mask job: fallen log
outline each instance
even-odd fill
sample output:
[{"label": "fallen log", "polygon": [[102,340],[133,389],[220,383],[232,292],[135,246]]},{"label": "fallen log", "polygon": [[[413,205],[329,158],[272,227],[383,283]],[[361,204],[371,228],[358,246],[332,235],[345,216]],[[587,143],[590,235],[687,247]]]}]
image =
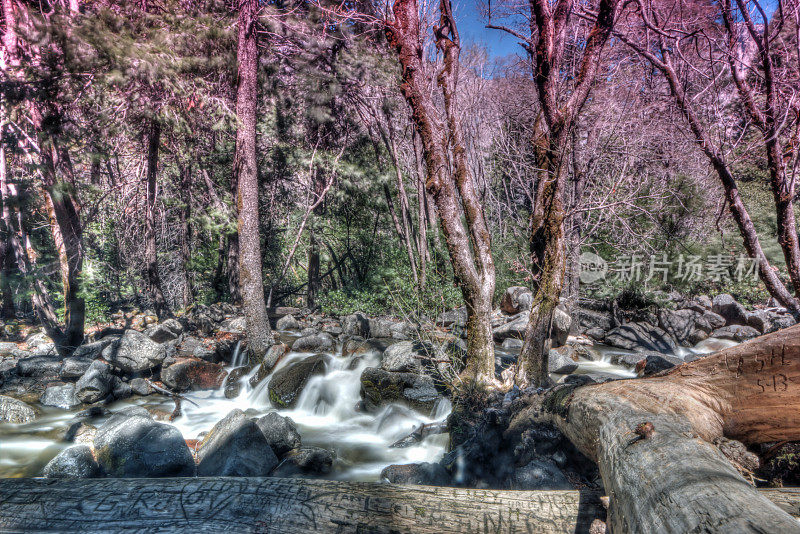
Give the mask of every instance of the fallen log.
[{"label": "fallen log", "polygon": [[599,385],[557,389],[546,397],[536,417],[554,422],[581,451],[597,463],[610,501],[609,522],[613,532],[647,533],[662,532],[800,532],[798,522],[749,484],[712,443],[723,436],[749,444],[800,439],[800,330],[799,325],[736,346],[646,379],[624,380]]},{"label": "fallen log", "polygon": [[376,533],[543,533],[586,532],[594,518],[605,518],[605,512],[598,495],[587,491],[501,491],[384,484],[269,478],[218,478],[48,480],[44,479],[0,479],[0,532],[38,532],[45,531],[100,532],[131,530],[181,532],[258,532],[289,534],[369,532]]},{"label": "fallen log", "polygon": [[[586,532],[594,519],[604,519],[606,514],[599,494],[587,491],[503,491],[271,478],[201,478],[48,480],[44,479],[0,479],[0,532],[37,532],[48,531],[99,532],[130,530],[135,531],[308,533],[312,532],[427,533],[553,533]],[[800,515],[800,489],[769,489],[760,492],[790,514]]]}]

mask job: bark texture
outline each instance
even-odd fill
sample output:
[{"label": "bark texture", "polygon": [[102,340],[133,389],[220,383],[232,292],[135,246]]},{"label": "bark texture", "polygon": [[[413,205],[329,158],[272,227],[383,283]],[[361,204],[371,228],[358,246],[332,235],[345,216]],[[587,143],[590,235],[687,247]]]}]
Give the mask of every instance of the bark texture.
[{"label": "bark texture", "polygon": [[259,204],[259,189],[256,154],[257,73],[258,67],[257,30],[258,0],[243,0],[239,8],[238,31],[238,85],[236,110],[238,121],[234,167],[237,189],[239,264],[239,285],[247,327],[247,345],[251,359],[260,360],[270,346],[271,335],[265,302],[261,258]]},{"label": "bark texture", "polygon": [[169,307],[164,296],[158,271],[155,212],[156,207],[157,179],[159,159],[159,151],[161,135],[161,128],[157,120],[153,120],[147,133],[147,162],[146,185],[145,236],[144,258],[145,262],[145,277],[148,294],[152,303],[157,316],[162,319],[171,315]]}]

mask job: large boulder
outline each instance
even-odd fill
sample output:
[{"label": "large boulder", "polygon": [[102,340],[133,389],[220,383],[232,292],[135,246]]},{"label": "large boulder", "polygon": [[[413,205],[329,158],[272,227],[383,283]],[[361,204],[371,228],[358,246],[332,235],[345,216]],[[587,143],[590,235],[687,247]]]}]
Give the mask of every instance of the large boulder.
[{"label": "large boulder", "polygon": [[523,339],[525,330],[529,319],[528,314],[524,313],[521,313],[510,321],[494,329],[493,334],[495,340],[501,342],[509,338]]},{"label": "large boulder", "polygon": [[287,315],[277,320],[276,325],[276,330],[299,330],[300,326],[299,322],[291,315]]},{"label": "large boulder", "polygon": [[279,477],[290,477],[298,475],[314,475],[318,476],[330,473],[336,455],[331,451],[317,447],[303,447],[298,449],[294,449],[288,453],[284,459],[274,472],[274,476]]},{"label": "large boulder", "polygon": [[466,326],[468,317],[467,311],[465,306],[443,312],[437,317],[436,324],[439,326],[451,327],[450,326],[462,328]]},{"label": "large boulder", "polygon": [[41,405],[57,407],[64,409],[70,409],[81,404],[81,401],[76,398],[76,388],[74,384],[66,384],[48,387],[43,393],[40,398]]},{"label": "large boulder", "polygon": [[62,360],[59,356],[53,355],[37,355],[19,359],[16,366],[17,374],[22,377],[53,377],[58,376],[62,365]]},{"label": "large boulder", "polygon": [[751,339],[760,335],[759,331],[749,326],[737,325],[729,325],[715,330],[712,332],[711,337],[728,340],[739,342],[742,342]]},{"label": "large boulder", "polygon": [[323,332],[317,332],[317,333],[306,335],[295,340],[292,346],[292,350],[296,352],[330,352],[334,351],[336,347],[336,343],[334,339],[330,334]]},{"label": "large boulder", "polygon": [[182,334],[184,329],[182,324],[177,319],[171,318],[151,327],[146,330],[145,333],[151,340],[157,343],[163,343],[177,339]]},{"label": "large boulder", "polygon": [[399,465],[390,465],[383,469],[380,475],[381,479],[393,484],[407,484],[437,486],[449,486],[452,482],[449,474],[443,466],[437,463],[418,463]]},{"label": "large boulder", "polygon": [[79,346],[71,355],[72,358],[93,360],[98,358],[101,356],[103,349],[118,339],[118,336],[106,336],[95,342],[89,343]]},{"label": "large boulder", "polygon": [[77,399],[81,402],[91,404],[104,399],[111,393],[113,386],[113,380],[108,365],[98,360],[93,362],[84,374],[75,385],[75,394]]},{"label": "large boulder", "polygon": [[578,369],[578,364],[570,355],[570,347],[566,346],[562,346],[555,349],[550,349],[548,357],[548,370],[550,373],[563,374],[569,374]]},{"label": "large boulder", "polygon": [[63,450],[44,467],[43,474],[44,478],[94,478],[101,477],[103,473],[102,469],[93,456],[91,448],[85,444],[80,444]]},{"label": "large boulder", "polygon": [[529,288],[520,286],[513,286],[506,289],[501,300],[500,308],[505,313],[509,315],[514,315],[521,312],[528,311],[532,308],[533,294]]},{"label": "large boulder", "polygon": [[267,440],[275,454],[280,457],[293,449],[300,447],[301,443],[301,438],[294,423],[290,418],[281,416],[275,412],[271,412],[266,415],[257,419],[255,421]]},{"label": "large boulder", "polygon": [[93,359],[86,357],[78,357],[72,356],[64,359],[60,370],[60,377],[66,379],[75,379],[80,377],[90,368]]},{"label": "large boulder", "polygon": [[365,338],[370,337],[370,327],[369,318],[361,312],[356,312],[345,317],[342,322],[343,333],[348,336],[357,336]]},{"label": "large boulder", "polygon": [[565,310],[560,307],[555,307],[553,314],[553,319],[551,335],[552,339],[552,346],[557,347],[564,346],[567,341],[572,324],[572,318]]},{"label": "large boulder", "polygon": [[162,382],[171,389],[178,392],[194,390],[218,389],[222,384],[228,372],[220,365],[196,358],[181,358],[161,372]]},{"label": "large boulder", "polygon": [[33,408],[26,403],[17,399],[11,397],[0,395],[0,421],[16,424],[26,423],[33,420],[36,414]]},{"label": "large boulder", "polygon": [[127,373],[139,373],[155,368],[162,364],[167,355],[167,351],[165,345],[155,342],[140,332],[133,330],[126,330],[118,341],[108,346],[103,350],[102,355],[105,360],[117,368]]},{"label": "large boulder", "polygon": [[402,341],[388,347],[383,353],[381,360],[380,368],[387,371],[396,372],[417,372],[422,370],[422,361],[425,357],[430,358],[434,350],[432,346],[410,341]]},{"label": "large boulder", "polygon": [[700,312],[689,309],[672,310],[662,309],[658,313],[659,326],[666,332],[674,337],[679,344],[686,346],[695,344],[697,339],[697,322],[703,316]]},{"label": "large boulder", "polygon": [[247,418],[242,410],[236,409],[216,424],[203,440],[197,452],[198,461],[197,472],[199,476],[220,476],[263,477],[268,476],[278,463],[278,460],[265,436],[255,422]]},{"label": "large boulder", "polygon": [[361,374],[361,395],[367,410],[373,410],[382,405],[395,402],[401,403],[426,414],[430,413],[440,396],[435,387],[433,379],[429,376],[420,374],[391,372],[376,368],[366,368]]},{"label": "large boulder", "polygon": [[510,481],[510,489],[517,490],[563,490],[574,489],[564,474],[557,466],[554,462],[546,458],[541,458],[533,460],[526,465],[515,470]]},{"label": "large boulder", "polygon": [[665,353],[674,353],[677,349],[677,344],[673,337],[663,330],[647,323],[641,323],[634,322],[625,324],[613,329],[605,335],[605,342],[612,346],[629,350],[636,350],[653,351]]},{"label": "large boulder", "polygon": [[320,355],[314,355],[299,361],[293,362],[274,373],[268,384],[268,390],[269,398],[273,405],[280,408],[290,408],[294,406],[307,382],[313,376],[324,374],[325,370],[325,358]]},{"label": "large boulder", "polygon": [[277,364],[290,350],[288,346],[282,343],[276,343],[270,347],[259,365],[257,370],[250,379],[250,386],[254,387],[270,374]]},{"label": "large boulder", "polygon": [[723,317],[726,321],[726,325],[747,325],[748,311],[729,294],[722,294],[714,297],[712,303],[712,308],[713,312]]},{"label": "large boulder", "polygon": [[99,464],[109,476],[120,478],[139,478],[195,476],[195,463],[191,453],[182,435],[174,426],[154,421],[147,411],[138,407],[130,407],[114,414],[98,429],[93,441],[95,453]]},{"label": "large boulder", "polygon": [[585,332],[597,330],[605,332],[611,329],[614,322],[612,316],[609,312],[600,310],[594,310],[580,307],[575,309],[575,319],[579,326],[580,332]]}]

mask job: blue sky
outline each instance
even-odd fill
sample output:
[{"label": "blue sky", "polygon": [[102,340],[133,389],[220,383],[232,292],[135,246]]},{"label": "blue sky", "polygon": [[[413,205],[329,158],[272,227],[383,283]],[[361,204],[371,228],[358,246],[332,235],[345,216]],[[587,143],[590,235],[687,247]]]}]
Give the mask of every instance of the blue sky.
[{"label": "blue sky", "polygon": [[485,46],[488,50],[491,57],[500,57],[512,54],[520,54],[522,50],[513,37],[502,31],[485,29],[486,22],[480,15],[475,0],[453,0],[454,10],[460,36],[464,45],[475,43]]}]

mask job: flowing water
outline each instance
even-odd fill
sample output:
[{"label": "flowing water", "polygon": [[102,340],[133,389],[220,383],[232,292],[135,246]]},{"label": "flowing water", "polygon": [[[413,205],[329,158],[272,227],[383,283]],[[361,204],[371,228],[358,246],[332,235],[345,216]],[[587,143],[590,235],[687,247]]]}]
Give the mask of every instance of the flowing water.
[{"label": "flowing water", "polygon": [[[346,357],[325,353],[325,373],[310,378],[293,409],[276,411],[269,400],[267,389],[271,374],[252,389],[248,383],[252,374],[242,377],[240,394],[234,399],[226,399],[222,389],[187,393],[187,397],[198,405],[183,401],[183,414],[173,422],[186,439],[198,439],[233,409],[238,408],[255,417],[274,411],[289,417],[296,423],[304,446],[315,446],[335,451],[336,461],[328,478],[342,480],[377,481],[382,469],[391,464],[438,461],[445,451],[448,439],[447,434],[430,436],[417,445],[405,448],[392,448],[391,444],[411,433],[419,424],[443,421],[452,409],[447,399],[441,399],[431,413],[419,413],[401,405],[390,405],[373,414],[359,412],[355,407],[360,399],[360,376],[365,367],[378,366],[380,359],[378,354],[368,354]],[[0,477],[41,476],[44,465],[69,444],[62,441],[65,432],[76,420],[76,412],[41,406],[34,402],[39,414],[33,422],[17,425],[0,422]],[[625,378],[636,376],[630,368],[612,363],[614,355],[631,352],[598,345],[591,346],[592,359],[581,359],[577,373],[598,373]],[[167,418],[174,408],[173,400],[161,394],[114,402],[107,407],[112,412],[130,405],[142,406]],[[710,353],[731,344],[720,340],[708,340],[680,355]],[[311,354],[291,352],[280,361],[273,373]],[[238,344],[231,356],[232,363],[229,370],[243,363],[244,357]],[[497,355],[509,362],[513,358],[513,351],[506,351],[497,346]],[[106,416],[84,420],[92,425],[99,426]],[[284,334],[285,340],[291,343],[291,335]]]}]

